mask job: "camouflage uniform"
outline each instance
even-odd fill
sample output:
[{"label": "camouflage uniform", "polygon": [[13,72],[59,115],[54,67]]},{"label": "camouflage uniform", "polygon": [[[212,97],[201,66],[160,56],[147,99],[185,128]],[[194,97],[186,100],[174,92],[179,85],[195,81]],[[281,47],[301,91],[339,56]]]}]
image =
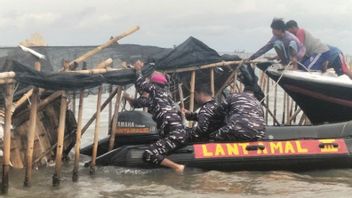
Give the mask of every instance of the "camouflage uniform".
[{"label": "camouflage uniform", "polygon": [[155,164],[160,164],[163,160],[167,154],[169,154],[174,151],[183,146],[186,145],[188,137],[185,129],[182,124],[182,120],[175,107],[174,102],[169,94],[169,92],[166,88],[146,81],[139,71],[136,83],[136,89],[140,91],[144,91],[149,93],[149,98],[144,97],[137,100],[132,103],[135,105],[141,107],[148,107],[148,110],[152,115],[153,120],[157,123],[157,127],[159,131],[160,139],[156,142],[150,145],[148,149],[143,153],[143,159],[147,162]]},{"label": "camouflage uniform", "polygon": [[264,120],[264,114],[260,104],[258,100],[254,96],[251,92],[244,92],[240,94],[234,94],[228,97],[225,101],[221,106],[228,111],[227,125],[219,129],[215,132],[210,136],[216,140],[254,140],[262,139],[264,136],[265,127]]},{"label": "camouflage uniform", "polygon": [[217,130],[223,126],[225,125],[225,112],[224,112],[219,109],[219,105],[214,99],[203,104],[200,109],[198,113],[193,112],[189,113],[186,114],[186,119],[189,120],[197,121],[197,127],[193,128],[191,132],[190,137],[192,142],[199,141],[205,141],[209,139],[209,134]]}]

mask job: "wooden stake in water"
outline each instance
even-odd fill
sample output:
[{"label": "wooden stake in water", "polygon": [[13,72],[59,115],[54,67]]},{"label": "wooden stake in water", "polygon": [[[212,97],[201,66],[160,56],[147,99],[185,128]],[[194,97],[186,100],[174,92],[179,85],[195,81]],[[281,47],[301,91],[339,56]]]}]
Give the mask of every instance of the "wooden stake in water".
[{"label": "wooden stake in water", "polygon": [[101,102],[102,92],[103,88],[101,84],[98,89],[97,105],[96,112],[96,119],[94,136],[94,140],[92,154],[92,160],[90,166],[90,174],[93,175],[95,174],[95,169],[97,153],[99,137],[100,127],[100,122],[101,106]]},{"label": "wooden stake in water", "polygon": [[274,86],[274,112],[273,113],[274,117],[276,117],[277,111],[277,92],[278,94],[277,86]]},{"label": "wooden stake in water", "polygon": [[9,185],[9,176],[8,176],[10,161],[11,141],[11,130],[13,102],[14,85],[12,83],[6,85],[5,106],[5,121],[4,125],[3,144],[3,161],[2,182],[2,192],[3,194],[7,194]]},{"label": "wooden stake in water", "polygon": [[53,186],[59,186],[60,184],[61,173],[62,163],[62,156],[64,139],[65,125],[66,118],[67,104],[67,99],[66,92],[64,91],[62,91],[61,102],[60,110],[59,123],[57,131],[57,144],[56,151],[55,168],[55,172],[53,176]]},{"label": "wooden stake in water", "polygon": [[[36,130],[37,114],[38,110],[39,92],[39,88],[34,88],[33,91],[31,98],[31,106],[30,113],[29,128],[30,126],[27,136],[27,144],[26,161],[25,178],[24,182],[24,186],[29,187],[31,186],[32,173],[32,169],[34,144]],[[35,68],[38,72],[39,71],[41,66],[40,62],[36,62],[35,64]]]},{"label": "wooden stake in water", "polygon": [[215,81],[214,72],[214,68],[211,68],[210,71],[210,79],[211,87],[212,97],[216,96],[215,95]]},{"label": "wooden stake in water", "polygon": [[[190,100],[189,109],[192,113],[194,110],[194,96],[195,92],[194,94],[195,88],[195,81],[196,75],[195,71],[192,71],[191,75],[190,90]],[[191,122],[189,122],[189,127],[192,127],[193,123]]]},{"label": "wooden stake in water", "polygon": [[269,114],[268,109],[270,108],[269,105],[269,94],[270,84],[270,80],[268,76],[267,75],[266,92],[266,104],[268,108],[266,112],[266,124],[268,124],[268,118]]},{"label": "wooden stake in water", "polygon": [[75,147],[75,153],[74,166],[73,170],[72,177],[73,182],[77,182],[78,180],[79,159],[80,155],[81,134],[82,128],[83,111],[84,97],[84,89],[80,90],[79,101],[78,117],[77,124],[76,138]]},{"label": "wooden stake in water", "polygon": [[122,94],[122,87],[120,86],[119,85],[116,97],[114,113],[112,119],[113,119],[112,122],[109,120],[112,124],[111,128],[111,132],[109,142],[109,151],[111,151],[114,147],[116,135],[116,130],[118,123],[118,116],[120,105],[121,98]]},{"label": "wooden stake in water", "polygon": [[[108,125],[110,130],[112,127],[111,125],[112,121],[111,123],[112,119],[112,102],[109,102],[108,111]],[[109,94],[111,94],[113,90],[113,85],[109,85]]]},{"label": "wooden stake in water", "polygon": [[284,92],[283,103],[283,107],[282,118],[282,122],[281,122],[283,126],[285,123],[285,116],[286,112],[285,114],[286,106],[286,100],[287,96],[286,92]]}]

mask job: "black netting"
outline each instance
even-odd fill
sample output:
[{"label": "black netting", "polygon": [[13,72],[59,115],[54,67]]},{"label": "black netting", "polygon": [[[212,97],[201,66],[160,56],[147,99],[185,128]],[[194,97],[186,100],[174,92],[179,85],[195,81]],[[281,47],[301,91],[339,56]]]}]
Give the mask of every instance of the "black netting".
[{"label": "black netting", "polygon": [[[119,85],[125,85],[130,84],[135,82],[136,76],[134,69],[129,69],[114,71],[110,71],[103,74],[83,74],[72,72],[39,72],[28,66],[26,66],[16,61],[8,60],[6,65],[10,65],[12,71],[16,72],[16,81],[22,84],[26,85],[30,85],[50,90],[69,90],[88,89],[99,85],[105,83]],[[143,69],[143,75],[150,75],[154,69],[153,65],[147,64]]]}]

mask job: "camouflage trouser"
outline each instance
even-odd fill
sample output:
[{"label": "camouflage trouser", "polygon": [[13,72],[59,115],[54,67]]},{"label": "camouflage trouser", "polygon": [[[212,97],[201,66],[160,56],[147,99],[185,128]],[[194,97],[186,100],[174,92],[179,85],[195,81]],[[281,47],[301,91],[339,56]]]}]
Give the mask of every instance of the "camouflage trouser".
[{"label": "camouflage trouser", "polygon": [[262,139],[265,135],[265,128],[257,128],[252,126],[253,123],[251,123],[241,120],[233,120],[227,124],[228,128],[227,129],[229,130],[225,131],[220,131],[216,133],[210,135],[212,139],[216,140],[217,141],[235,141],[242,140],[249,141],[258,140]]},{"label": "camouflage trouser", "polygon": [[144,151],[143,156],[143,160],[146,162],[158,165],[164,160],[165,156],[186,145],[188,139],[188,135],[184,127],[179,127],[179,128],[171,132],[165,137],[160,139],[156,142],[152,144]]}]

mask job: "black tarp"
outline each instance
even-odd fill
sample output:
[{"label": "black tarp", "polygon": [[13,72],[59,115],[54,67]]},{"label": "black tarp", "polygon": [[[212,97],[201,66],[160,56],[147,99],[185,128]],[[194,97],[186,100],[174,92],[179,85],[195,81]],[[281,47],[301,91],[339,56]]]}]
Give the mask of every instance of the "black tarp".
[{"label": "black tarp", "polygon": [[[135,82],[136,76],[134,69],[116,70],[111,71],[101,74],[84,74],[73,72],[39,72],[28,66],[22,64],[14,60],[7,60],[4,67],[9,68],[16,73],[15,80],[21,84],[34,86],[50,90],[69,90],[88,89],[99,85],[105,83],[110,84],[121,85],[125,85],[130,84]],[[154,65],[148,64],[143,69],[143,75],[150,75],[154,69]]]},{"label": "black tarp", "polygon": [[222,61],[222,57],[215,51],[199,40],[193,37],[189,37],[188,39],[176,47],[172,50],[165,56],[155,60],[156,62],[157,69],[164,69],[162,70],[180,68],[192,66],[196,66],[218,62]]}]

